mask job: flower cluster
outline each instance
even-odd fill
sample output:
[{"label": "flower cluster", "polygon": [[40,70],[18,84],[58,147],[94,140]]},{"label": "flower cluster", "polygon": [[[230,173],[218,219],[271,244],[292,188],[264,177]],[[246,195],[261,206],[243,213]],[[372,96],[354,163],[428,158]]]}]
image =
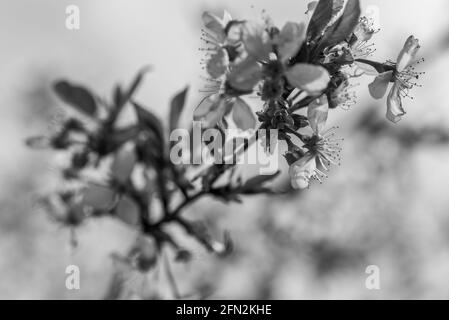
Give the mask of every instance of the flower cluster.
[{"label": "flower cluster", "polygon": [[[401,99],[408,95],[422,73],[414,69],[422,60],[415,59],[420,45],[414,36],[409,37],[395,62],[389,61],[382,63],[371,60],[374,50],[371,40],[378,31],[372,19],[361,15],[359,0],[321,0],[308,4],[307,22],[287,22],[279,29],[265,13],[260,21],[234,19],[226,11],[222,18],[208,12],[203,14],[204,68],[208,74],[207,94],[195,109],[193,115],[194,120],[202,121],[202,129],[217,133],[238,131],[234,136],[213,137],[213,141],[199,141],[214,152],[213,156],[232,160],[244,154],[252,142],[259,140],[263,149],[269,154],[281,144],[285,147],[284,157],[290,167],[289,172],[293,189],[306,189],[312,180],[324,181],[331,165],[340,164],[341,139],[336,136],[335,127],[326,128],[329,111],[341,109],[347,110],[356,103],[352,78],[363,76],[375,77],[368,90],[376,100],[384,96],[391,82],[392,86],[387,99],[387,119],[396,123],[405,113]],[[41,197],[39,202],[56,220],[73,229],[82,225],[88,218],[109,217],[117,218],[139,231],[136,243],[127,255],[118,259],[131,268],[147,272],[160,262],[159,256],[166,247],[174,250],[177,262],[190,259],[190,252],[170,226],[175,225],[212,253],[225,254],[233,247],[227,232],[221,242],[211,236],[202,221],[188,219],[183,216],[184,209],[201,198],[208,196],[226,202],[240,202],[244,196],[280,193],[267,184],[280,173],[255,176],[245,180],[234,170],[236,164],[223,161],[204,168],[193,161],[174,163],[172,155],[177,143],[170,138],[177,129],[186,103],[187,89],[176,95],[171,102],[166,123],[134,99],[145,73],[141,71],[127,88],[116,86],[110,99],[100,98],[87,88],[64,81],[58,81],[53,88],[58,97],[75,111],[62,120],[57,130],[49,135],[30,138],[27,142],[30,147],[51,149],[65,155],[67,160],[60,171],[64,187]],[[111,195],[104,204],[88,202],[93,188],[100,188]],[[190,138],[185,141],[189,150],[176,158],[194,159],[197,145]],[[120,121],[126,108],[135,114],[136,121],[125,125]],[[226,146],[235,146],[241,137],[250,137],[228,154]],[[259,110],[254,112],[247,97],[258,104]],[[184,131],[196,132],[196,122]]]},{"label": "flower cluster", "polygon": [[[309,3],[307,14],[310,18],[309,23],[299,22],[287,22],[280,28],[274,25],[271,19],[265,15],[258,21],[234,19],[226,11],[222,18],[208,12],[203,14],[204,29],[202,38],[205,42],[205,68],[213,85],[208,87],[208,94],[195,110],[194,117],[210,127],[229,125],[228,116],[232,114],[233,123],[242,130],[255,129],[259,123],[259,129],[279,129],[279,140],[284,141],[288,147],[285,157],[290,166],[290,173],[293,188],[307,188],[311,177],[321,181],[325,176],[329,165],[338,163],[340,149],[332,133],[323,130],[329,109],[341,108],[346,110],[356,103],[356,97],[352,89],[355,85],[351,83],[351,78],[363,76],[376,76],[368,90],[375,99],[383,98],[389,83],[393,84],[387,100],[387,119],[397,123],[405,113],[400,99],[409,95],[409,90],[418,85],[416,81],[422,73],[415,72],[416,57],[419,46],[418,40],[412,36],[408,38],[395,63],[389,61],[382,63],[369,60],[375,51],[371,39],[379,30],[372,19],[361,15],[359,0],[322,0]],[[261,103],[261,110],[254,114],[243,97],[256,94]],[[312,135],[307,135],[307,128],[312,129]]]}]

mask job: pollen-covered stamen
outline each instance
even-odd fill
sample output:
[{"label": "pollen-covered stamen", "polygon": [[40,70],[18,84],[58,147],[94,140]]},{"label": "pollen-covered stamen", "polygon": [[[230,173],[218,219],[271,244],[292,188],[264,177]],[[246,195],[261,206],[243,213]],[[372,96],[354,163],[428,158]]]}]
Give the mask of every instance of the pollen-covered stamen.
[{"label": "pollen-covered stamen", "polygon": [[335,131],[339,127],[332,127],[317,138],[318,138],[312,145],[308,146],[309,150],[317,155],[320,161],[327,170],[325,163],[328,165],[340,165],[341,158],[340,154],[342,150],[340,143],[345,139],[341,138],[335,138]]},{"label": "pollen-covered stamen", "polygon": [[215,53],[223,47],[223,44],[222,44],[210,33],[204,30],[202,30],[200,40],[202,40],[204,44],[204,47],[199,48],[199,51],[206,52],[206,55],[211,55]]},{"label": "pollen-covered stamen", "polygon": [[215,79],[208,77],[201,76],[202,81],[203,80],[207,82],[206,83],[203,87],[204,88],[198,91],[201,93],[205,93],[209,95],[217,94],[221,94],[224,93],[224,82],[219,79]]},{"label": "pollen-covered stamen", "polygon": [[372,36],[380,31],[380,28],[375,28],[375,23],[373,19],[365,17],[361,17],[358,24],[354,30],[354,34],[358,41],[368,41]]},{"label": "pollen-covered stamen", "polygon": [[317,168],[316,167],[311,177],[312,178],[316,180],[321,184],[323,183],[323,180],[328,178],[328,175],[327,175],[321,171]]},{"label": "pollen-covered stamen", "polygon": [[376,50],[375,46],[374,48],[374,43],[369,43],[365,41],[360,41],[362,42],[357,42],[353,45],[352,50],[352,54],[354,59],[365,59],[373,55],[373,54]]},{"label": "pollen-covered stamen", "polygon": [[417,80],[426,72],[419,72],[415,71],[418,64],[424,62],[424,58],[422,58],[407,67],[403,70],[399,72],[395,72],[395,82],[399,84],[399,94],[403,97],[408,97],[412,99],[414,98],[409,95],[409,91],[414,87],[422,87],[422,85],[417,83]]},{"label": "pollen-covered stamen", "polygon": [[338,106],[344,110],[349,110],[352,106],[356,104],[357,100],[356,92],[352,89],[360,84],[349,84],[349,82],[345,82],[347,83],[344,83],[332,93],[332,101]]},{"label": "pollen-covered stamen", "polygon": [[373,43],[369,43],[369,41],[375,33],[379,32],[381,30],[374,27],[375,24],[373,19],[365,17],[361,17],[358,24],[355,29],[353,33],[353,38],[350,44],[351,44],[352,54],[355,59],[364,59],[372,55],[376,50]]},{"label": "pollen-covered stamen", "polygon": [[222,45],[218,39],[212,34],[206,30],[204,29],[201,30],[201,35],[200,39],[208,46],[212,46],[212,48],[217,48],[222,46]]}]

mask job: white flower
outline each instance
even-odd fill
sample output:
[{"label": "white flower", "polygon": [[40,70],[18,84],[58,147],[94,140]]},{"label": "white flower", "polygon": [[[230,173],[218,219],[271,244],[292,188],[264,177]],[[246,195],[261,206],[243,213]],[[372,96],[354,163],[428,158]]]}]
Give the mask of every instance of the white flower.
[{"label": "white flower", "polygon": [[402,116],[406,113],[402,106],[401,97],[409,96],[408,92],[415,86],[420,86],[415,81],[423,72],[415,72],[415,65],[423,61],[422,59],[415,62],[416,55],[420,47],[419,40],[411,36],[410,36],[405,43],[403,48],[400,53],[395,64],[386,65],[386,71],[378,75],[374,81],[369,86],[369,90],[372,97],[376,99],[381,99],[385,94],[390,82],[394,83],[388,95],[387,102],[387,111],[386,115],[387,119],[395,123],[401,120]]},{"label": "white flower", "polygon": [[335,139],[335,127],[323,132],[322,131],[327,119],[328,109],[328,105],[323,98],[314,102],[309,106],[308,113],[308,117],[310,125],[314,132],[313,136],[308,139],[304,146],[308,151],[299,159],[290,166],[289,172],[292,187],[296,189],[303,189],[308,187],[311,179],[316,179],[321,183],[323,179],[327,177],[326,171],[328,171],[330,165],[339,165],[341,148],[339,144],[342,139]]},{"label": "white flower", "polygon": [[353,34],[349,42],[350,49],[352,56],[354,60],[361,59],[365,59],[372,55],[375,51],[374,44],[369,42],[374,34],[380,30],[375,28],[373,20],[366,17],[361,17],[358,23],[353,32]]},{"label": "white flower", "polygon": [[357,85],[350,84],[348,79],[345,79],[335,90],[331,92],[330,100],[329,102],[331,108],[335,108],[338,106],[347,111],[352,105],[356,104],[356,96],[355,92],[351,89]]},{"label": "white flower", "polygon": [[[275,81],[280,81],[284,75],[290,84],[311,94],[315,94],[325,89],[329,83],[330,77],[328,71],[324,68],[320,66],[303,63],[294,64],[292,67],[288,65],[289,60],[295,56],[301,48],[305,40],[306,34],[306,29],[305,24],[300,24],[292,22],[287,22],[278,35],[271,40],[266,28],[263,24],[248,22],[244,25],[242,41],[248,56],[245,60],[233,67],[228,78],[230,85],[234,88],[245,92],[253,89],[257,83],[267,77]],[[277,55],[274,52],[276,47]]]},{"label": "white flower", "polygon": [[228,12],[224,11],[223,19],[209,12],[204,12],[202,18],[205,26],[207,30],[202,30],[202,35],[201,39],[206,43],[206,47],[200,50],[208,52],[205,63],[208,74],[214,79],[221,77],[228,70],[229,64],[229,54],[225,47],[231,44],[235,44],[233,40],[230,40],[227,34],[227,26],[232,22],[232,18]]}]

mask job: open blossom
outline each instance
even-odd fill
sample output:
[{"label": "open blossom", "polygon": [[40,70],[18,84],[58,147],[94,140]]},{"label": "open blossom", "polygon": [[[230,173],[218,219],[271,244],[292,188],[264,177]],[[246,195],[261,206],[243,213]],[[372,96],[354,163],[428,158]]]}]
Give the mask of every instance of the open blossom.
[{"label": "open blossom", "polygon": [[375,45],[369,42],[374,34],[379,30],[374,28],[374,24],[372,20],[366,17],[361,17],[359,22],[353,32],[353,35],[350,44],[351,52],[354,59],[364,59],[372,55],[375,50],[373,47]]},{"label": "open blossom", "polygon": [[372,97],[376,99],[381,99],[385,94],[389,83],[392,81],[393,85],[388,95],[387,102],[387,119],[395,123],[401,120],[402,116],[406,113],[402,106],[402,97],[408,96],[408,91],[418,84],[414,81],[417,80],[422,73],[415,71],[415,65],[423,60],[415,61],[417,52],[420,48],[419,41],[414,36],[410,36],[406,41],[404,46],[399,55],[395,64],[389,64],[385,65],[386,71],[379,74],[373,82],[369,86],[369,90]]},{"label": "open blossom", "polygon": [[318,100],[310,105],[308,111],[308,117],[310,125],[313,130],[313,134],[305,143],[304,148],[308,150],[306,153],[290,166],[289,172],[292,187],[296,189],[303,189],[308,187],[311,179],[315,179],[321,182],[327,175],[325,172],[329,170],[329,165],[339,165],[341,148],[339,144],[341,140],[335,138],[334,128],[324,131],[323,129],[326,122],[329,108],[327,103],[322,100]]},{"label": "open blossom", "polygon": [[207,52],[206,70],[210,76],[214,79],[218,78],[225,74],[228,70],[230,61],[236,53],[240,36],[239,33],[239,29],[233,28],[232,25],[234,22],[234,26],[240,23],[236,21],[233,21],[231,15],[225,10],[222,19],[209,12],[204,12],[202,17],[204,25],[206,29],[202,31],[202,35],[201,39],[207,44],[206,48],[202,48],[202,50]]},{"label": "open blossom", "polygon": [[231,62],[233,62],[241,52],[239,51],[241,39],[241,22],[233,20],[230,14],[225,10],[222,19],[209,12],[204,12],[202,18],[206,29],[202,33],[202,40],[206,41],[207,47],[202,49],[209,53],[206,62],[206,70],[210,76],[209,83],[203,92],[210,94],[203,99],[194,112],[194,120],[202,120],[204,127],[213,127],[232,111],[234,121],[239,129],[246,130],[255,127],[256,119],[250,107],[242,99],[229,94],[225,88],[225,77],[231,67]]},{"label": "open blossom", "polygon": [[291,66],[289,64],[290,59],[296,55],[301,48],[306,38],[306,26],[302,23],[287,22],[281,30],[275,35],[270,35],[265,24],[250,22],[245,22],[242,32],[242,42],[247,54],[247,58],[231,70],[228,78],[228,82],[231,87],[245,92],[252,91],[256,84],[264,80],[272,85],[263,87],[269,89],[273,86],[279,87],[284,75],[291,86],[307,91],[312,94],[319,92],[327,87],[330,77],[326,69],[320,66],[304,63],[298,63]]},{"label": "open blossom", "polygon": [[347,110],[356,103],[356,96],[355,91],[351,90],[355,85],[351,85],[347,79],[341,83],[339,87],[331,93],[331,98],[329,102],[331,104],[331,108],[341,107],[343,110]]}]

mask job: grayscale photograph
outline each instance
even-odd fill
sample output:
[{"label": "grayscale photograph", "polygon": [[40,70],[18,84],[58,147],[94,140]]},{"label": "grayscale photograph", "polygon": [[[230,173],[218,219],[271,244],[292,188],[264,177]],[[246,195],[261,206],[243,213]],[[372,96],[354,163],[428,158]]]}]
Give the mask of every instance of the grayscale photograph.
[{"label": "grayscale photograph", "polygon": [[[449,91],[449,2],[409,0],[163,0],[0,0],[0,143],[0,300],[158,300],[160,311],[184,318],[242,315],[268,316],[279,313],[276,300],[449,300],[449,102],[444,96]],[[166,306],[160,300],[171,300]]]}]

